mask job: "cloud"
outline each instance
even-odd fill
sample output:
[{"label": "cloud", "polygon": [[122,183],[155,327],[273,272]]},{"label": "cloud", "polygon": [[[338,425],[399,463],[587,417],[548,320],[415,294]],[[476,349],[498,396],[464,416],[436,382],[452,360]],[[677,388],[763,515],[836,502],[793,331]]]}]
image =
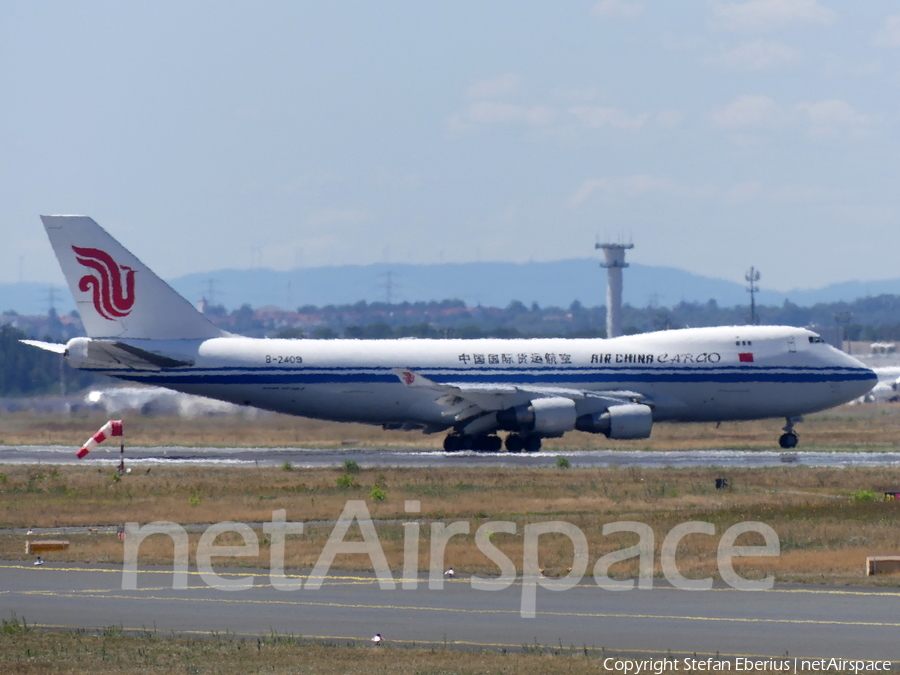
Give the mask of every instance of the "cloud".
[{"label": "cloud", "polygon": [[586,102],[598,99],[599,91],[596,86],[587,86],[585,87],[561,87],[556,89],[553,94],[555,99],[573,102]]},{"label": "cloud", "polygon": [[475,123],[486,124],[512,122],[523,122],[534,125],[546,124],[549,120],[553,113],[552,109],[542,106],[527,107],[511,104],[481,101],[473,104],[468,109],[469,120]]},{"label": "cloud", "polygon": [[791,126],[803,128],[811,137],[833,137],[845,133],[852,135],[859,135],[868,132],[873,120],[867,115],[858,111],[847,102],[836,99],[828,99],[816,102],[803,102],[787,107],[764,95],[745,95],[722,107],[713,110],[710,115],[712,122],[719,127],[732,130],[761,129],[766,128],[773,129]]},{"label": "cloud", "polygon": [[449,126],[452,131],[462,132],[469,131],[477,127],[500,124],[519,123],[534,126],[543,126],[548,124],[554,116],[554,110],[544,106],[536,106],[528,107],[512,104],[487,101],[481,101],[469,105],[463,112],[452,115],[449,119]]},{"label": "cloud", "polygon": [[771,191],[769,197],[776,202],[801,203],[819,203],[838,200],[857,198],[856,190],[843,188],[838,189],[832,186],[828,187],[823,187],[816,185],[807,185],[785,184]]},{"label": "cloud", "polygon": [[797,49],[778,42],[754,41],[739,46],[715,58],[710,61],[729,69],[751,71],[762,71],[797,62],[801,56],[801,52]]},{"label": "cloud", "polygon": [[725,204],[731,206],[740,205],[753,201],[773,203],[816,203],[835,202],[859,197],[856,190],[846,188],[824,187],[813,185],[780,184],[776,187],[767,187],[762,181],[753,179],[735,183],[726,187],[720,187],[710,184],[695,186],[687,185],[671,179],[647,174],[636,174],[629,177],[589,179],[582,182],[568,201],[568,207],[575,209],[594,196],[609,200],[619,198],[629,199],[642,198],[655,194],[675,199],[719,199]]},{"label": "cloud", "polygon": [[712,111],[711,118],[715,125],[723,128],[738,129],[768,127],[772,128],[785,125],[787,116],[783,107],[772,99],[763,95],[746,95],[740,97],[731,103]]},{"label": "cloud", "polygon": [[263,118],[262,112],[258,109],[253,107],[239,107],[234,110],[234,116],[239,119],[250,120],[258,120]]},{"label": "cloud", "polygon": [[631,1],[627,0],[600,0],[594,7],[592,12],[595,16],[602,17],[611,17],[634,18],[644,13],[644,6],[642,2]]},{"label": "cloud", "polygon": [[339,174],[334,172],[319,172],[317,173],[308,173],[300,175],[284,187],[284,191],[288,194],[296,194],[308,189],[320,189],[327,186],[339,184],[344,182],[345,178]]},{"label": "cloud", "polygon": [[346,209],[326,209],[311,214],[308,220],[309,225],[314,228],[342,226],[360,224],[368,219],[368,213],[362,210]]},{"label": "cloud", "polygon": [[[548,125],[556,112],[548,106],[526,106],[491,100],[479,100],[469,104],[463,111],[452,115],[448,121],[450,130],[460,132],[470,131],[476,127],[499,124],[518,123],[534,126]],[[498,98],[514,93],[519,87],[524,78],[514,73],[508,73],[496,78],[480,81],[472,85],[466,93],[469,98],[486,99]]]},{"label": "cloud", "polygon": [[868,129],[871,123],[870,117],[858,111],[844,101],[833,99],[829,99],[818,102],[798,104],[793,108],[806,118],[809,134],[813,136],[835,136],[844,131],[855,133],[863,132]]},{"label": "cloud", "polygon": [[607,198],[618,197],[632,198],[652,193],[662,194],[670,197],[691,199],[711,196],[716,191],[709,186],[693,187],[682,185],[668,178],[654,176],[647,174],[637,174],[625,178],[611,179],[603,178],[585,180],[577,189],[568,202],[571,208],[576,208],[597,192]]},{"label": "cloud", "polygon": [[513,73],[508,73],[493,79],[483,80],[476,83],[467,90],[467,95],[472,98],[494,98],[508,95],[516,91],[522,82],[522,77]]},{"label": "cloud", "polygon": [[421,186],[422,182],[422,176],[416,173],[406,174],[396,174],[380,166],[374,173],[368,177],[369,182],[377,187],[385,189],[413,190]]},{"label": "cloud", "polygon": [[724,190],[722,197],[725,203],[731,205],[741,204],[754,200],[760,200],[772,203],[811,203],[820,204],[858,198],[857,191],[853,189],[839,188],[832,186],[824,187],[812,184],[801,185],[789,183],[778,183],[776,187],[768,188],[759,180],[750,180],[741,183],[737,183]]},{"label": "cloud", "polygon": [[597,128],[605,126],[610,126],[620,129],[636,130],[641,128],[651,116],[646,114],[631,116],[619,109],[595,106],[576,106],[569,111],[590,128]]},{"label": "cloud", "polygon": [[715,2],[712,6],[714,25],[724,30],[741,31],[753,31],[781,29],[799,23],[830,24],[836,22],[837,16],[833,10],[823,7],[815,0],[749,0],[745,2]]},{"label": "cloud", "polygon": [[684,115],[682,112],[675,110],[664,110],[666,111],[661,111],[655,114],[656,123],[665,128],[671,128],[679,125],[684,119]]},{"label": "cloud", "polygon": [[724,196],[724,202],[731,204],[738,204],[747,202],[760,196],[762,192],[762,184],[758,181],[747,181],[734,185],[726,190]]},{"label": "cloud", "polygon": [[[467,103],[465,108],[448,118],[448,126],[451,131],[464,133],[489,126],[517,124],[541,128],[543,133],[570,135],[578,130],[608,128],[630,131],[640,130],[650,122],[664,128],[673,128],[683,122],[683,114],[676,110],[665,110],[654,113],[631,114],[619,108],[596,105],[587,105],[586,102],[597,97],[596,87],[581,89],[558,89],[549,97],[556,100],[550,105],[526,105],[499,100],[489,99],[514,92],[522,80],[520,76],[511,73],[494,79],[478,82],[467,90],[468,96],[481,99]],[[572,125],[572,119],[567,117],[566,112],[579,122]],[[571,102],[567,105],[563,102],[565,98]],[[580,99],[582,104],[572,106]]]},{"label": "cloud", "polygon": [[890,47],[900,47],[900,16],[892,16],[886,18],[882,28],[875,37],[875,44],[879,46]]}]

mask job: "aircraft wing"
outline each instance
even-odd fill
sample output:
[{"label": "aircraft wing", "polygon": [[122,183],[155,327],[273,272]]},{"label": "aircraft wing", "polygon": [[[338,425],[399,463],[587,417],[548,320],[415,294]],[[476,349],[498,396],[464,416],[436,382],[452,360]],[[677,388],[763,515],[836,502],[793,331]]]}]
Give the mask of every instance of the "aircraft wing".
[{"label": "aircraft wing", "polygon": [[443,416],[454,421],[460,421],[525,403],[535,398],[560,397],[576,400],[590,399],[596,401],[598,410],[611,406],[637,402],[652,405],[646,396],[637,392],[621,390],[605,391],[601,392],[568,388],[520,384],[494,383],[438,383],[407,368],[394,368],[394,372],[403,384],[411,388],[417,388],[434,392],[436,402],[445,408]]}]

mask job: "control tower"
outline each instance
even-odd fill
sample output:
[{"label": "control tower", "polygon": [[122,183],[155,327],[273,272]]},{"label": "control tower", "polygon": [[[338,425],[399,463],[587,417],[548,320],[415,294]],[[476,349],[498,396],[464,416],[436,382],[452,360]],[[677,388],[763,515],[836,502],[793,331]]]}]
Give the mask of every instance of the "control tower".
[{"label": "control tower", "polygon": [[619,337],[622,333],[621,319],[623,276],[621,271],[629,265],[625,262],[625,251],[634,247],[633,243],[626,244],[618,243],[597,243],[594,249],[602,249],[606,260],[599,265],[607,270],[608,277],[607,296],[607,337]]}]

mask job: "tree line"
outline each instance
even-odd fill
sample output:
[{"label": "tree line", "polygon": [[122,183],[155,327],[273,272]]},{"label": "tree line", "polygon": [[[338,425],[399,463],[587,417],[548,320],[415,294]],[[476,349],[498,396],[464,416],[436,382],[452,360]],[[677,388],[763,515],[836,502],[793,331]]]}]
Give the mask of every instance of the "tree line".
[{"label": "tree line", "polygon": [[75,370],[66,365],[60,355],[42,350],[18,342],[28,336],[20,329],[4,324],[0,329],[0,397],[17,397],[78,392],[93,384],[98,378],[92,373]]},{"label": "tree line", "polygon": [[[363,301],[349,305],[303,306],[292,312],[270,307],[255,309],[246,304],[231,312],[220,306],[206,308],[207,317],[225,330],[254,337],[387,339],[408,337],[440,339],[562,337],[605,338],[606,307],[586,307],[577,301],[564,308],[514,301],[504,308],[466,306],[460,299],[433,302],[369,303]],[[21,344],[18,340],[43,334],[45,341],[60,341],[85,333],[76,315],[61,317],[22,317],[6,311],[0,321],[0,365],[0,397],[71,393],[98,382],[97,376],[62,365],[60,356]],[[821,303],[805,308],[786,301],[778,306],[759,306],[757,310],[762,324],[812,327],[830,341],[837,335],[836,325],[839,320],[845,338],[856,341],[900,341],[900,295],[883,295],[847,302]],[[681,302],[671,307],[622,307],[624,334],[688,327],[742,325],[749,321],[750,306],[720,307],[713,299],[706,302]]]}]

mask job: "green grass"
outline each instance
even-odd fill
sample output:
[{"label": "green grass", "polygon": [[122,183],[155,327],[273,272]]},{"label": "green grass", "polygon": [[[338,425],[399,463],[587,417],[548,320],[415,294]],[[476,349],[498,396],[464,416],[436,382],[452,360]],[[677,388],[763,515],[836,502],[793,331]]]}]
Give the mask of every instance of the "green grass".
[{"label": "green grass", "polygon": [[382,672],[394,675],[479,675],[483,673],[518,675],[571,675],[588,672],[614,673],[603,668],[603,659],[614,652],[591,645],[545,645],[531,643],[495,650],[461,650],[452,643],[422,644],[393,642],[388,634],[386,646],[374,648],[367,639],[312,643],[299,636],[281,634],[273,630],[268,635],[244,636],[212,633],[187,637],[145,630],[130,634],[115,625],[99,631],[53,632],[37,630],[13,634],[0,633],[0,672],[34,675],[119,675],[123,673],[140,673],[148,675],[190,674],[247,675],[258,673],[285,675],[308,673],[319,675],[369,675]]}]

